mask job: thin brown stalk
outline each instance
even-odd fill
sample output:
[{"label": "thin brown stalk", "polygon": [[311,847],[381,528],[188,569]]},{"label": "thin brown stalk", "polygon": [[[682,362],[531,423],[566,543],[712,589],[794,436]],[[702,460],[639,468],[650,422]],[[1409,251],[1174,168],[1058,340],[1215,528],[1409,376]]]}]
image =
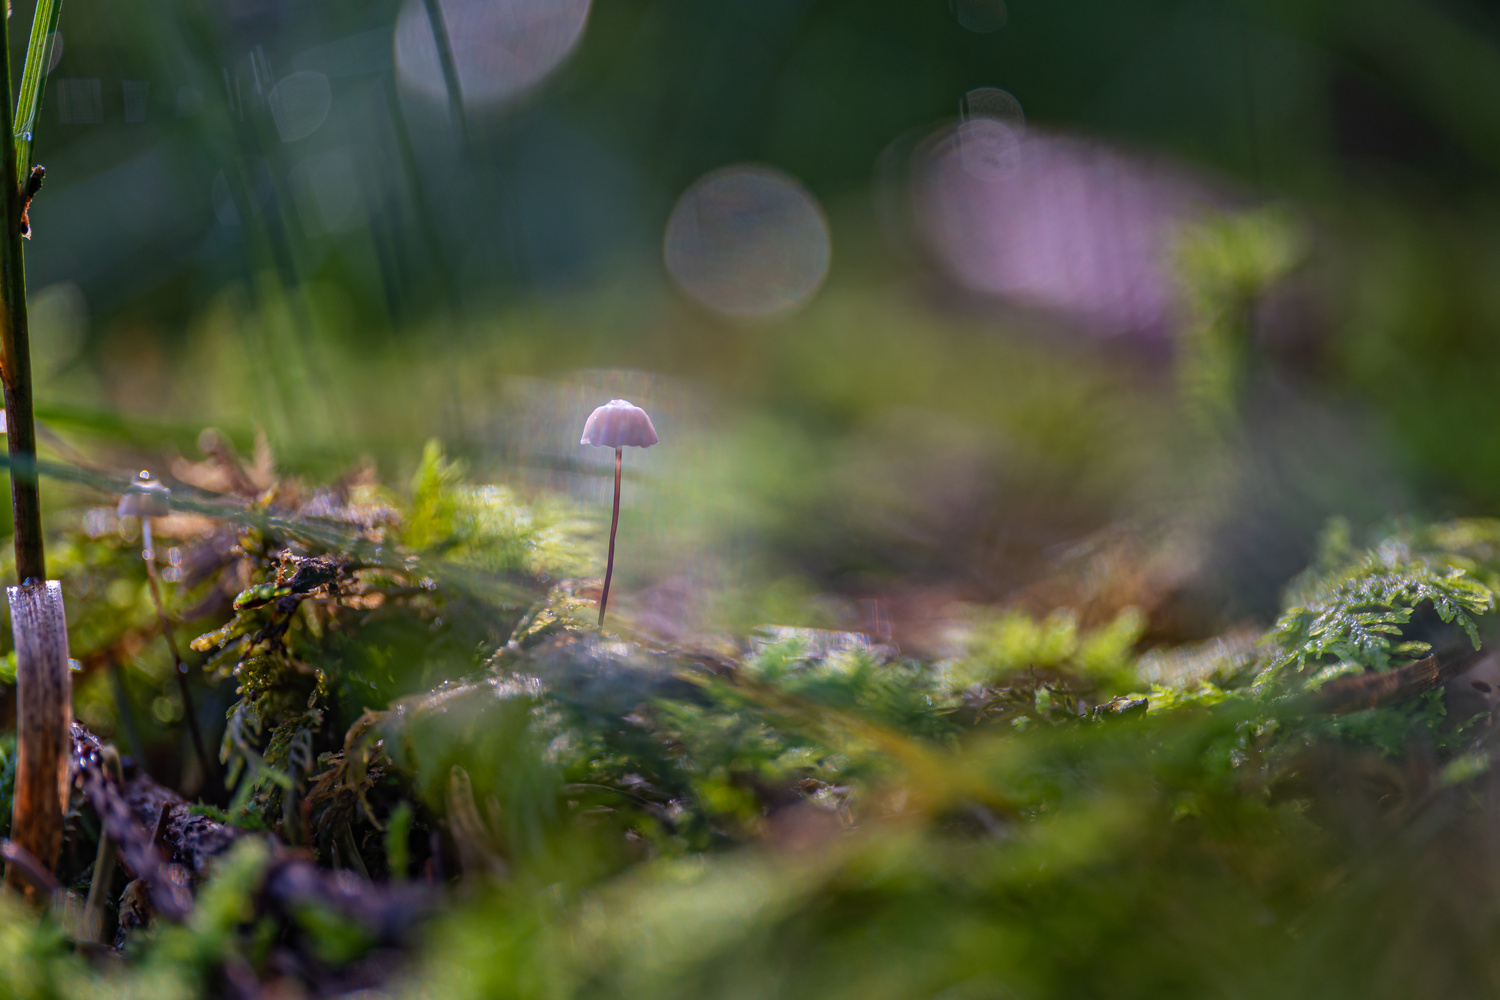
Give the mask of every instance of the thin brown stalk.
[{"label": "thin brown stalk", "polygon": [[615,546],[615,540],[619,514],[621,491],[622,447],[615,447],[615,471],[613,509],[607,560],[607,568],[600,601],[598,626],[602,628],[604,622],[612,575]]},{"label": "thin brown stalk", "polygon": [[0,381],[3,385],[8,451],[12,461],[11,487],[18,582],[46,580],[38,484],[35,472],[18,474],[16,469],[36,469],[36,432],[34,420],[22,233],[22,192],[18,179],[17,151],[13,140],[13,105],[7,24],[0,23],[0,67],[5,79],[4,99],[0,101],[0,131],[3,160],[0,164],[0,284]]},{"label": "thin brown stalk", "polygon": [[215,770],[207,753],[198,722],[188,680],[188,672],[180,651],[161,597],[155,560],[154,548],[148,518],[142,518],[144,547],[143,557],[147,570],[149,587],[160,622],[162,631],[173,659],[174,671],[183,701],[184,715],[195,751],[206,783],[215,776]]}]

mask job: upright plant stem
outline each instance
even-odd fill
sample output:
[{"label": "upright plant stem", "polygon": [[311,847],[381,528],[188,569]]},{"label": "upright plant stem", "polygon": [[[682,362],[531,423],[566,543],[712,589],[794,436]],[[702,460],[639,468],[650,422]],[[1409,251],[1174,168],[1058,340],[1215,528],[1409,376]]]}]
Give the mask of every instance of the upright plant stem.
[{"label": "upright plant stem", "polygon": [[15,103],[14,139],[17,150],[17,161],[14,175],[18,184],[23,184],[31,171],[35,124],[40,110],[45,81],[50,65],[63,0],[39,0],[34,11],[32,29],[24,62],[20,91]]},{"label": "upright plant stem", "polygon": [[22,196],[12,114],[13,103],[8,40],[8,24],[0,24],[0,67],[5,79],[4,101],[0,101],[0,143],[3,147],[3,161],[0,165],[0,307],[0,380],[3,384],[8,451],[13,463],[11,480],[17,577],[20,582],[46,579],[37,476],[16,473],[17,467],[35,470],[36,440],[33,410],[23,246],[21,232]]},{"label": "upright plant stem", "polygon": [[122,670],[117,656],[110,654],[107,664],[107,673],[116,703],[116,712],[126,739],[134,764],[142,773],[146,773],[146,761],[144,747],[124,683]]},{"label": "upright plant stem", "polygon": [[468,138],[461,82],[444,13],[439,0],[425,0],[425,7],[443,75],[454,125],[458,133],[461,147],[468,148]]},{"label": "upright plant stem", "polygon": [[173,659],[174,671],[183,701],[184,715],[205,782],[212,779],[215,772],[205,748],[188,682],[187,669],[181,655],[160,594],[153,541],[149,518],[142,517],[144,553],[150,591],[160,620],[162,631]]},{"label": "upright plant stem", "polygon": [[602,628],[604,622],[611,580],[615,546],[615,539],[620,507],[622,459],[622,447],[616,447],[613,511],[607,561],[607,569],[600,601],[598,626]]},{"label": "upright plant stem", "polygon": [[[66,625],[60,585],[47,583],[41,527],[22,236],[25,213],[21,174],[29,171],[35,114],[40,102],[51,31],[55,29],[60,0],[38,0],[25,72],[20,85],[23,135],[17,137],[9,49],[8,18],[0,18],[0,69],[5,81],[0,100],[0,276],[0,384],[3,388],[11,483],[17,586],[8,590],[17,668],[17,763],[11,827],[18,851],[8,858],[6,881],[18,889],[23,878],[23,854],[44,867],[49,880],[61,846],[67,800],[71,686]],[[33,900],[43,897],[33,880]]]}]

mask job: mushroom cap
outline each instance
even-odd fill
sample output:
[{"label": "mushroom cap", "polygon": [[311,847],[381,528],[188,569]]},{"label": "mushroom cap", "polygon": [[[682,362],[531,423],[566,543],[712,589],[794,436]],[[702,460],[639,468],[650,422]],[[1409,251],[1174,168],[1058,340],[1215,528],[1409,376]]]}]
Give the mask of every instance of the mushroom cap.
[{"label": "mushroom cap", "polygon": [[148,518],[165,516],[170,513],[170,490],[158,480],[154,479],[148,471],[142,471],[127,489],[121,498],[117,510],[118,517],[133,517]]},{"label": "mushroom cap", "polygon": [[616,448],[624,446],[649,447],[658,443],[658,438],[648,414],[642,409],[622,399],[616,399],[595,409],[586,422],[580,444]]}]

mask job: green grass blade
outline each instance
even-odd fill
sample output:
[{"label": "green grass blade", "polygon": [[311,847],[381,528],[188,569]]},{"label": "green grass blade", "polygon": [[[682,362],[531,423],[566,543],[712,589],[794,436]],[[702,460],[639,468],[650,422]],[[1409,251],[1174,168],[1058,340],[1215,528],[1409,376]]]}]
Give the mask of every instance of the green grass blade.
[{"label": "green grass blade", "polygon": [[44,84],[51,61],[53,43],[63,0],[38,0],[17,99],[15,118],[15,139],[17,155],[18,184],[29,174],[32,164],[33,137],[36,119],[40,109]]}]

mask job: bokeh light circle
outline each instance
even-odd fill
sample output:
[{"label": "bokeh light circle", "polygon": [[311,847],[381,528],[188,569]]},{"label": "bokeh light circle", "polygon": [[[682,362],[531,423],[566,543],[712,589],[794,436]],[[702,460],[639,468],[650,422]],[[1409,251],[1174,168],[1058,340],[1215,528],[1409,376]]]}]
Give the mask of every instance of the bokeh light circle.
[{"label": "bokeh light circle", "polygon": [[963,27],[975,33],[990,33],[1004,28],[1008,22],[1008,10],[1004,0],[957,0],[955,7],[956,18]]},{"label": "bokeh light circle", "polygon": [[1023,107],[1015,96],[1000,87],[984,86],[967,90],[963,102],[964,119],[985,117],[1003,121],[1019,135],[1024,134],[1026,119]]},{"label": "bokeh light circle", "polygon": [[327,77],[322,73],[306,71],[291,74],[277,83],[268,96],[268,102],[280,137],[283,142],[293,142],[309,136],[320,127],[329,114],[332,104],[332,91]]},{"label": "bokeh light circle", "polygon": [[998,180],[1012,173],[1020,162],[1021,138],[1009,124],[995,119],[982,117],[964,122],[958,126],[957,137],[961,162],[966,172],[981,180]]},{"label": "bokeh light circle", "polygon": [[825,214],[815,198],[793,177],[777,169],[756,165],[733,165],[709,173],[690,186],[673,209],[665,233],[664,254],[667,271],[689,296],[713,311],[736,318],[768,318],[788,313],[808,303],[827,277],[831,256],[831,238]]},{"label": "bokeh light circle", "polygon": [[[465,105],[494,104],[513,96],[541,80],[567,57],[580,40],[588,16],[591,0],[438,0]],[[396,70],[403,85],[430,98],[446,101],[449,96],[442,62],[424,0],[407,0],[397,19],[394,38]]]}]

